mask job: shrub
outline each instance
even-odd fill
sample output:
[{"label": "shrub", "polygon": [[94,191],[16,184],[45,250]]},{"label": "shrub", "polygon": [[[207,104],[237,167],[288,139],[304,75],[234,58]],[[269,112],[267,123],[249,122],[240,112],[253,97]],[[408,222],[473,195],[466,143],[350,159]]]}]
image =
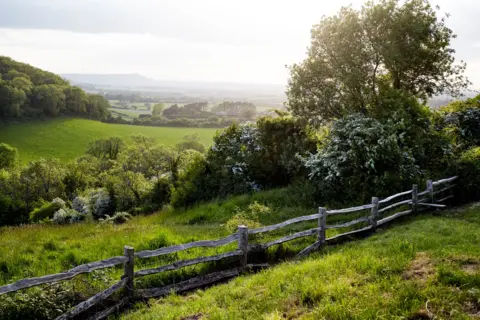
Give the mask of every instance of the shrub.
[{"label": "shrub", "polygon": [[84,214],[81,213],[73,209],[63,208],[62,208],[56,212],[55,213],[52,219],[52,221],[56,224],[62,225],[65,224],[70,224],[79,222],[84,221],[86,220],[88,215]]},{"label": "shrub", "polygon": [[459,186],[453,190],[455,190],[455,201],[461,202],[476,201],[480,200],[480,147],[474,147],[461,154],[457,164],[456,173],[459,177],[458,181],[454,182]]},{"label": "shrub", "polygon": [[132,217],[129,213],[125,212],[117,212],[111,217],[107,215],[105,219],[102,219],[102,223],[122,224],[127,222],[132,219]]},{"label": "shrub", "polygon": [[17,164],[18,158],[18,151],[16,148],[12,147],[9,145],[4,143],[0,143],[0,170],[3,169],[9,169],[13,167]]},{"label": "shrub", "polygon": [[90,206],[92,214],[95,219],[99,219],[103,218],[107,215],[112,213],[114,209],[113,208],[114,204],[108,192],[102,189],[100,189],[90,192]]},{"label": "shrub", "polygon": [[332,201],[369,201],[370,196],[383,196],[393,193],[406,187],[411,187],[412,182],[421,177],[422,172],[416,164],[410,149],[402,144],[402,135],[398,135],[391,126],[383,124],[379,121],[358,114],[349,116],[335,122],[323,148],[316,154],[312,155],[305,160],[305,165],[310,171],[310,178],[317,183],[325,199]]},{"label": "shrub", "polygon": [[250,228],[257,228],[263,225],[258,221],[264,216],[270,214],[271,210],[270,208],[255,201],[248,206],[246,211],[241,211],[239,207],[235,207],[236,214],[226,222],[225,227],[229,232],[236,232],[239,225],[244,225]]},{"label": "shrub", "polygon": [[72,209],[73,209],[80,213],[85,214],[90,214],[89,200],[87,198],[79,196],[78,196],[74,198],[72,202]]},{"label": "shrub", "polygon": [[30,214],[30,221],[35,222],[39,222],[44,220],[53,218],[55,212],[62,208],[62,206],[57,202],[52,202],[50,203],[46,203],[44,204],[39,208],[34,209]]}]

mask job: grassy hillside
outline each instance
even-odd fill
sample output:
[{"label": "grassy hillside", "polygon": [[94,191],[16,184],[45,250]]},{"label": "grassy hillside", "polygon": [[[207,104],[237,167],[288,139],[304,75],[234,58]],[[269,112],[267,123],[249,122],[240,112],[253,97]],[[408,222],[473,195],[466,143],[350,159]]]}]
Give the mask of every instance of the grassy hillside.
[{"label": "grassy hillside", "polygon": [[472,319],[480,316],[480,207],[465,208],[424,215],[395,224],[392,228],[380,231],[370,238],[329,248],[300,262],[287,262],[253,276],[239,277],[226,284],[213,287],[204,291],[200,290],[185,296],[171,295],[163,299],[150,301],[149,305],[139,304],[121,319],[335,319]]},{"label": "grassy hillside", "polygon": [[[408,217],[366,239],[331,247],[300,262],[287,262],[255,275],[247,275],[233,280],[229,283],[183,296],[172,295],[164,299],[150,301],[150,307],[140,303],[121,318],[128,319],[194,319],[194,315],[202,315],[201,319],[423,319],[431,313],[439,318],[466,319],[480,310],[480,254],[480,207],[472,207],[422,214],[417,217]],[[65,226],[35,225],[0,229],[0,285],[25,277],[37,276],[63,271],[76,265],[122,254],[124,245],[132,245],[137,251],[204,239],[215,239],[229,234],[226,223],[236,214],[246,210],[254,203],[262,204],[271,210],[260,217],[260,222],[266,225],[315,212],[314,208],[305,207],[299,198],[284,188],[202,205],[187,211],[169,211],[146,217],[138,217],[124,225],[82,224]],[[229,267],[227,263],[187,267],[182,270],[143,278],[136,282],[137,288],[153,286],[179,281],[216,268]],[[78,277],[71,282],[76,291],[92,294],[112,283],[123,273],[120,266],[112,270]],[[136,262],[136,268],[141,269],[169,263],[176,260],[214,254],[232,250],[236,243],[218,248],[193,249],[175,254]],[[272,248],[267,257],[270,261],[291,255],[314,240],[306,238]],[[301,229],[306,229],[305,225],[293,225],[280,231],[282,235]],[[335,234],[336,230],[328,230],[328,236]],[[94,283],[90,288],[86,283]]]},{"label": "grassy hillside", "polygon": [[196,133],[200,136],[202,142],[207,145],[211,144],[211,140],[217,129],[197,128],[184,128],[152,127],[134,126],[115,124],[109,124],[83,119],[56,119],[47,121],[31,122],[19,124],[13,124],[5,126],[0,126],[0,142],[7,143],[19,149],[20,157],[23,163],[43,157],[56,157],[64,161],[72,159],[80,155],[84,152],[87,145],[92,140],[105,137],[116,136],[128,139],[132,134],[140,134],[155,137],[160,144],[171,145],[178,143],[186,135]]}]

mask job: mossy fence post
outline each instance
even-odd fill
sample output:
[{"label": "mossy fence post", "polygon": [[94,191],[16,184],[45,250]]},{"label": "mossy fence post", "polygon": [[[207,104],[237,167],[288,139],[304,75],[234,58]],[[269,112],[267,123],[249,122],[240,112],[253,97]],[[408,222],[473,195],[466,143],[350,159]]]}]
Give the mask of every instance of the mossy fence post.
[{"label": "mossy fence post", "polygon": [[412,186],[412,202],[411,207],[412,209],[412,213],[416,213],[417,212],[418,194],[418,184],[417,186],[416,184]]},{"label": "mossy fence post", "polygon": [[239,225],[238,228],[238,249],[242,251],[243,253],[240,257],[240,266],[241,270],[245,270],[247,266],[248,260],[248,227],[244,225]]},{"label": "mossy fence post", "polygon": [[372,230],[375,231],[377,226],[378,217],[379,203],[379,198],[377,197],[372,197],[372,201],[371,202],[372,206],[371,210],[370,223],[372,227]]},{"label": "mossy fence post", "polygon": [[133,298],[134,294],[134,248],[129,246],[124,246],[124,256],[128,258],[128,259],[124,264],[124,273],[123,277],[128,279],[127,280],[125,287],[125,294],[126,296],[129,300]]},{"label": "mossy fence post", "polygon": [[429,196],[432,203],[435,203],[434,198],[434,188],[433,181],[431,180],[427,180],[427,191],[429,192]]},{"label": "mossy fence post", "polygon": [[319,207],[318,228],[319,226],[318,235],[318,241],[320,246],[324,245],[326,241],[326,224],[327,212],[326,208],[322,207]]}]

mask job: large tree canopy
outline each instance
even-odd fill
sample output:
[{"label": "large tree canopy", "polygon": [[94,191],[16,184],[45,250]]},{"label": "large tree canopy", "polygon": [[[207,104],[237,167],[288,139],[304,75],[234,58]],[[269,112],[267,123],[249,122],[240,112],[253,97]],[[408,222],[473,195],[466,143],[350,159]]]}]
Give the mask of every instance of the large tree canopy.
[{"label": "large tree canopy", "polygon": [[391,89],[400,90],[423,99],[437,94],[446,93],[456,95],[470,83],[463,75],[465,63],[461,62],[456,64],[450,44],[455,35],[445,24],[445,17],[439,19],[438,14],[439,7],[433,9],[427,0],[408,0],[404,2],[397,0],[383,0],[375,2],[368,2],[359,10],[344,6],[337,15],[322,18],[319,24],[314,26],[311,33],[311,45],[308,50],[308,57],[302,62],[290,67],[291,77],[287,88],[288,106],[293,114],[306,119],[326,121],[356,112],[367,114],[369,110],[379,105],[379,100],[382,90]]}]

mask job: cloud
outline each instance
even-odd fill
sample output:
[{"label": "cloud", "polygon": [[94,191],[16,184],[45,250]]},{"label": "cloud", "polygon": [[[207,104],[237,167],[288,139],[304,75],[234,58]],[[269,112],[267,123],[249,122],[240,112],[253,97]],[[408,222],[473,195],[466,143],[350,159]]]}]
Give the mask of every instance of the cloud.
[{"label": "cloud", "polygon": [[258,46],[217,44],[197,42],[193,43],[187,41],[148,34],[139,35],[126,33],[93,34],[54,30],[16,29],[0,29],[0,53],[57,73],[140,73],[157,79],[172,80],[220,81],[239,82],[284,83],[287,77],[287,71],[284,67],[285,63],[292,63],[302,58],[294,51],[286,51],[278,52],[275,48]]},{"label": "cloud", "polygon": [[[185,79],[196,80],[212,78],[219,80],[249,79],[255,82],[285,82],[288,75],[283,65],[301,60],[308,45],[311,26],[319,21],[321,16],[334,13],[343,5],[351,3],[358,7],[364,0],[343,0],[339,2],[328,0],[248,0],[239,1],[217,0],[59,0],[0,0],[0,52],[59,72],[80,72],[86,69],[91,71],[124,73],[129,72],[143,73],[163,79]],[[480,27],[480,2],[476,0],[432,0],[433,4],[440,4],[442,11],[452,14],[446,23],[458,36],[453,43],[457,58],[467,61],[469,66],[467,71],[476,86],[480,86],[479,48],[480,36],[477,31]]]}]

